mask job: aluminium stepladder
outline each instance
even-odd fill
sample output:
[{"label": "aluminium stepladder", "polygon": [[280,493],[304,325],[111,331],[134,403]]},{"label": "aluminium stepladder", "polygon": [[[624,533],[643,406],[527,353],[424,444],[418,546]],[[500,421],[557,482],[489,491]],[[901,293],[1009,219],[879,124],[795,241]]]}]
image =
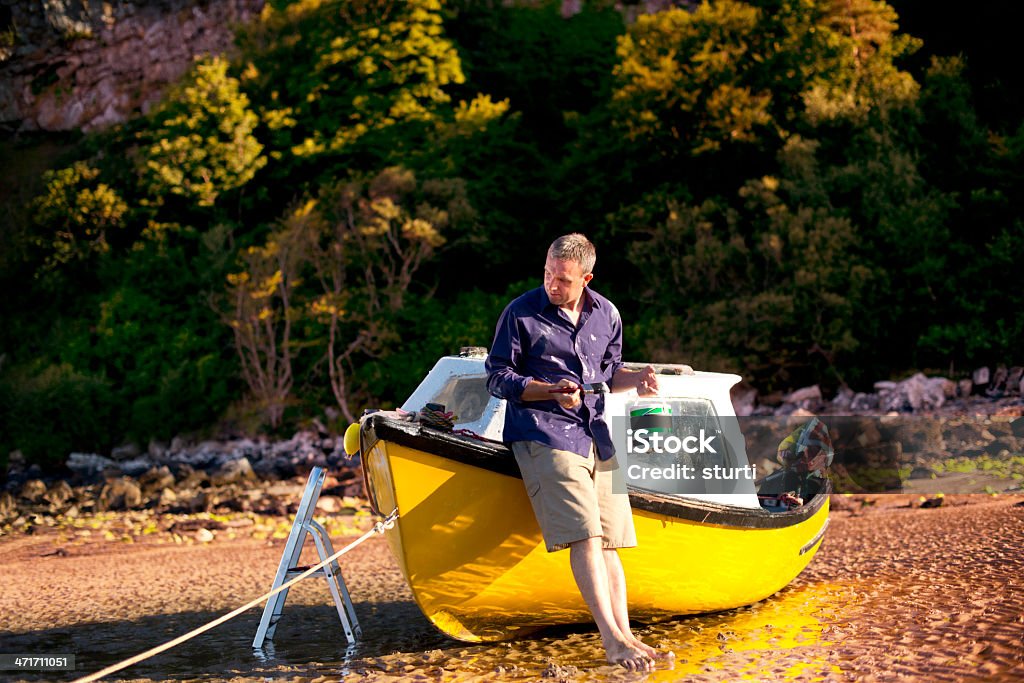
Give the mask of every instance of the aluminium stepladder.
[{"label": "aluminium stepladder", "polygon": [[[304,572],[307,568],[297,566],[302,552],[307,534],[312,537],[321,562],[334,555],[335,551],[325,528],[312,518],[326,475],[326,469],[315,466],[311,471],[292,525],[271,590],[276,589],[290,579]],[[351,599],[336,558],[309,576],[323,576],[326,580],[349,644],[353,644],[362,634]],[[271,596],[266,605],[252,645],[254,649],[263,648],[265,641],[273,638],[289,589],[286,589]]]}]

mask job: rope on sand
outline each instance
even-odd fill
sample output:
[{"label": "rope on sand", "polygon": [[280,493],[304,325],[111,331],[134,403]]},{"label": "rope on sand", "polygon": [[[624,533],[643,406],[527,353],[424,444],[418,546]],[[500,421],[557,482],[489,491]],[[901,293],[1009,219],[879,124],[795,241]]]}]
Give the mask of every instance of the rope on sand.
[{"label": "rope on sand", "polygon": [[356,547],[376,534],[380,534],[394,526],[398,514],[397,507],[388,517],[377,523],[359,538],[319,563],[310,567],[304,572],[273,590],[226,614],[177,638],[89,675],[76,679],[71,683],[90,683],[108,675],[145,660],[191,639],[233,618],[297,583]]}]

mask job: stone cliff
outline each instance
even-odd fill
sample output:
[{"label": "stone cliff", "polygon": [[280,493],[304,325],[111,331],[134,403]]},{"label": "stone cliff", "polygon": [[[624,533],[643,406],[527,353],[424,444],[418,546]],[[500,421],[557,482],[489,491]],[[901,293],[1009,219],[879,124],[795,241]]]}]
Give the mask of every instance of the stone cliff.
[{"label": "stone cliff", "polygon": [[181,76],[197,56],[225,52],[232,44],[233,27],[258,15],[265,0],[0,0],[0,128],[9,131],[96,129],[126,120],[158,101],[167,85]]}]

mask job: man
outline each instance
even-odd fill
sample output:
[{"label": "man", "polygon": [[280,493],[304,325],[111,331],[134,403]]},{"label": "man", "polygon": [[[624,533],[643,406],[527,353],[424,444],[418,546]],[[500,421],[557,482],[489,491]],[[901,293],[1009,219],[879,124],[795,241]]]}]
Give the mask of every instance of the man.
[{"label": "man", "polygon": [[509,304],[501,316],[487,362],[489,392],[507,401],[504,436],[514,453],[549,553],[569,547],[571,571],[600,632],[608,661],[632,670],[651,671],[654,659],[668,656],[636,639],[630,630],[624,575],[617,548],[637,545],[628,496],[611,492],[614,449],[604,414],[604,395],[581,393],[581,384],[607,382],[613,392],[636,389],[640,395],[653,395],[659,386],[653,367],[634,372],[624,368],[621,360],[622,324],[618,311],[610,301],[588,288],[596,258],[594,246],[581,234],[568,234],[553,241],[546,255],[543,287],[527,292]]}]

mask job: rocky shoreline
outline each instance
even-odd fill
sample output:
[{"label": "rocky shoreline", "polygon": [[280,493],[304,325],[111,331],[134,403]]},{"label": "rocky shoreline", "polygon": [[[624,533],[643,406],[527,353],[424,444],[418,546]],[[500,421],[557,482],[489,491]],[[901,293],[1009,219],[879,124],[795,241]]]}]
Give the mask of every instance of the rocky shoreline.
[{"label": "rocky shoreline", "polygon": [[[295,512],[307,474],[314,466],[327,467],[331,474],[325,482],[318,506],[323,513],[360,510],[363,488],[358,459],[348,460],[341,448],[341,440],[319,431],[300,431],[290,439],[274,441],[267,438],[211,440],[188,445],[178,438],[170,446],[153,442],[145,452],[132,445],[113,450],[109,457],[95,454],[71,453],[65,464],[65,471],[46,476],[37,465],[26,466],[17,451],[11,455],[4,488],[0,493],[0,535],[14,531],[64,524],[81,517],[113,512],[140,512],[156,519],[162,516],[169,518],[159,526],[174,525],[174,517],[199,515],[288,517]],[[196,527],[211,529],[217,524]]]},{"label": "rocky shoreline", "polygon": [[[320,501],[324,512],[361,508],[357,501],[364,493],[358,458],[347,458],[340,438],[315,421],[312,429],[299,431],[290,439],[235,437],[189,443],[179,436],[169,444],[151,441],[145,449],[132,443],[114,449],[109,455],[71,453],[62,471],[46,474],[36,465],[27,465],[18,451],[11,453],[0,497],[0,534],[91,514],[120,511],[145,511],[154,515],[239,514],[286,516],[294,512],[306,475],[315,466],[326,467],[331,474]],[[1024,368],[999,368],[991,374],[986,367],[976,372],[973,380],[955,381],[918,374],[901,382],[878,382],[873,394],[840,391],[832,400],[824,400],[820,386],[806,387],[784,395],[764,396],[741,384],[733,391],[733,401],[747,439],[750,462],[758,464],[761,472],[771,472],[781,425],[818,415],[864,417],[872,424],[860,425],[836,445],[837,452],[870,451],[873,458],[888,458],[886,465],[904,469],[904,478],[933,479],[951,469],[961,472],[981,469],[1006,481],[991,480],[998,491],[1019,490],[1024,476]],[[861,487],[849,491],[868,492],[872,489]]]}]

